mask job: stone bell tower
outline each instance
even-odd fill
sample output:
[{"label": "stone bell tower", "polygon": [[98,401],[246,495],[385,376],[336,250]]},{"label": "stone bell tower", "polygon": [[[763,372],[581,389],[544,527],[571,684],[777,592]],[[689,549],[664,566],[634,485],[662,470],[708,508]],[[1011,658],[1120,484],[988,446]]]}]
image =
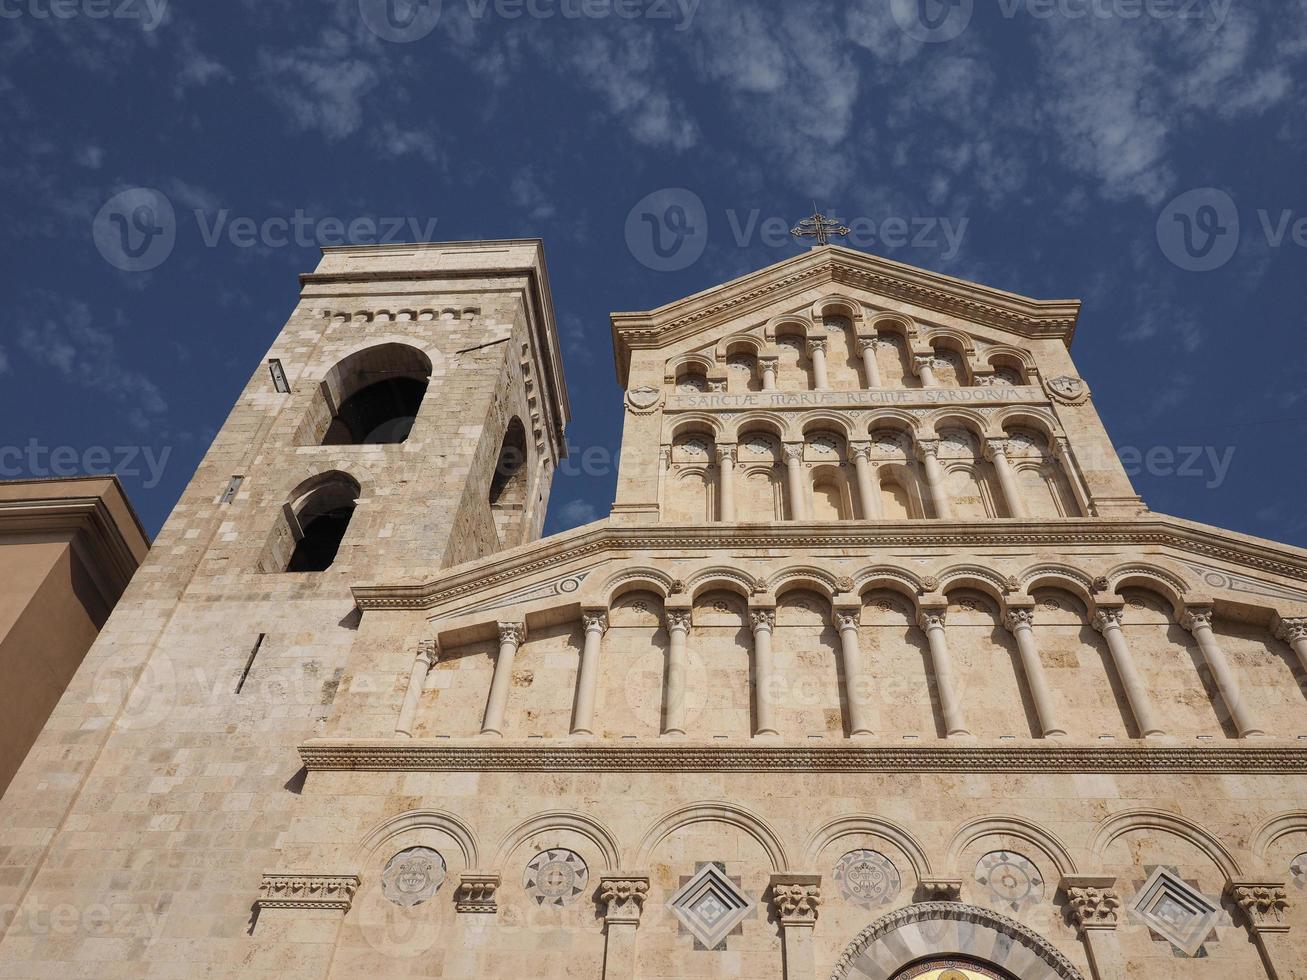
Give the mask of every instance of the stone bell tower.
[{"label": "stone bell tower", "polygon": [[[240,834],[254,877],[267,861],[254,857],[276,837],[269,811],[283,805],[299,765],[294,746],[321,729],[357,634],[354,583],[411,576],[516,548],[539,538],[568,411],[542,244],[528,240],[326,249],[317,270],[301,278],[301,300],[250,378],[143,565],[0,804],[0,847],[10,856],[0,890],[0,961],[25,943],[36,919],[22,910],[86,904],[86,895],[116,893],[136,912],[134,940],[208,925],[182,892],[202,892],[214,910],[230,899],[247,908],[250,883],[236,884],[221,871],[224,842],[212,815],[240,812],[243,827],[266,825],[271,832]],[[151,877],[179,847],[175,832],[188,837],[188,874],[161,905]],[[59,827],[85,824],[104,811],[120,811],[113,832],[82,843],[60,836]],[[199,772],[224,773],[201,795],[181,788]],[[60,849],[63,872],[42,871],[51,841]],[[187,906],[188,927],[167,919],[172,906]],[[131,796],[152,801],[149,807],[117,804]]]}]

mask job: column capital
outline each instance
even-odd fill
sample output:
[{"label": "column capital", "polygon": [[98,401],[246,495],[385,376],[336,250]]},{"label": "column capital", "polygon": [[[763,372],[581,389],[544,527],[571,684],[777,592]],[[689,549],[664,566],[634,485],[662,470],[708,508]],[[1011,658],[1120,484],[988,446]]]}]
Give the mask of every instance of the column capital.
[{"label": "column capital", "polygon": [[669,632],[676,631],[688,632],[692,625],[692,614],[690,610],[679,610],[667,609],[664,614],[666,626]]},{"label": "column capital", "polygon": [[1008,441],[1006,437],[987,437],[984,441],[983,454],[986,459],[991,460],[998,456],[1006,457],[1008,445]]},{"label": "column capital", "polygon": [[783,447],[783,453],[787,462],[803,462],[804,444],[800,443],[785,443]]},{"label": "column capital", "polygon": [[856,442],[848,444],[848,457],[851,461],[855,461],[859,459],[870,461],[872,454],[872,445],[868,442]]},{"label": "column capital", "polygon": [[822,901],[821,874],[776,873],[770,879],[770,900],[782,928],[810,928],[815,925]]},{"label": "column capital", "polygon": [[944,628],[946,621],[946,608],[923,608],[918,611],[917,622],[920,628],[927,631],[936,628]]},{"label": "column capital", "polygon": [[1120,628],[1122,624],[1123,611],[1120,606],[1101,606],[1093,612],[1092,621],[1093,628],[1101,633],[1106,633],[1109,629]]},{"label": "column capital", "polygon": [[1275,638],[1286,642],[1293,643],[1298,641],[1307,640],[1307,618],[1300,618],[1282,619],[1277,616],[1274,632]]},{"label": "column capital", "polygon": [[425,638],[418,641],[415,659],[424,662],[429,668],[435,666],[438,659],[439,653],[438,643],[436,639],[432,638]]},{"label": "column capital", "polygon": [[650,876],[646,874],[619,873],[602,876],[600,880],[600,899],[605,905],[605,921],[611,923],[616,922],[638,924],[650,886]]},{"label": "column capital", "polygon": [[605,634],[609,627],[607,609],[603,608],[591,608],[582,610],[582,616],[585,632],[597,631]]},{"label": "column capital", "polygon": [[1033,607],[1009,607],[1004,614],[1004,622],[1007,629],[1014,633],[1021,629],[1028,629],[1034,626],[1035,612]]},{"label": "column capital", "polygon": [[526,628],[524,623],[518,622],[501,622],[497,624],[500,643],[512,643],[516,646],[520,646],[526,639]]},{"label": "column capital", "polygon": [[817,352],[826,353],[828,343],[826,338],[808,338],[806,343],[807,351],[810,355]]},{"label": "column capital", "polygon": [[832,616],[832,624],[841,633],[847,630],[858,630],[861,622],[861,606],[857,608],[834,608]]},{"label": "column capital", "polygon": [[859,337],[857,340],[857,348],[860,353],[864,353],[870,350],[874,350],[878,345],[878,339],[874,337]]},{"label": "column capital", "polygon": [[756,634],[761,631],[770,632],[775,628],[775,610],[770,608],[750,608],[749,615],[752,631]]},{"label": "column capital", "polygon": [[774,372],[778,369],[779,359],[778,355],[764,355],[757,358],[761,371],[770,371]]},{"label": "column capital", "polygon": [[915,354],[912,359],[912,366],[914,373],[919,376],[923,369],[933,370],[936,364],[936,359],[934,354]]},{"label": "column capital", "polygon": [[716,454],[718,463],[729,462],[733,464],[738,461],[738,445],[734,443],[720,443],[716,445]]},{"label": "column capital", "polygon": [[1226,887],[1230,896],[1243,912],[1249,929],[1253,934],[1285,932],[1289,931],[1289,924],[1286,920],[1286,913],[1290,905],[1284,881],[1272,881],[1244,878],[1237,878],[1229,881]]},{"label": "column capital", "polygon": [[1072,875],[1063,877],[1059,885],[1060,890],[1066,895],[1071,919],[1079,932],[1115,930],[1118,924],[1118,911],[1122,906],[1121,898],[1115,887],[1117,879],[1113,876]]},{"label": "column capital", "polygon": [[939,442],[938,438],[917,438],[915,442],[915,452],[918,458],[924,461],[928,458],[937,458],[939,447]]},{"label": "column capital", "polygon": [[1180,625],[1191,634],[1203,630],[1210,630],[1212,625],[1213,611],[1210,606],[1191,606],[1185,608],[1180,617]]}]

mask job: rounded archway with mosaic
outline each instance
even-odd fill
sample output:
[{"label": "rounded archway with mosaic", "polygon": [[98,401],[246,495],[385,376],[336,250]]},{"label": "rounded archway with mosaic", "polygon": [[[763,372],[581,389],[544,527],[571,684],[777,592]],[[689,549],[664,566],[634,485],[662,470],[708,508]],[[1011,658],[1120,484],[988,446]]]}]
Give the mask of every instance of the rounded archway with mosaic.
[{"label": "rounded archway with mosaic", "polygon": [[576,852],[565,849],[550,849],[536,855],[526,867],[523,884],[528,895],[541,907],[548,906],[560,908],[570,905],[585,892],[588,881],[588,868],[585,862]]},{"label": "rounded archway with mosaic", "polygon": [[931,959],[908,967],[894,976],[893,980],[1013,980],[1011,975],[996,968],[965,960],[953,959]]}]

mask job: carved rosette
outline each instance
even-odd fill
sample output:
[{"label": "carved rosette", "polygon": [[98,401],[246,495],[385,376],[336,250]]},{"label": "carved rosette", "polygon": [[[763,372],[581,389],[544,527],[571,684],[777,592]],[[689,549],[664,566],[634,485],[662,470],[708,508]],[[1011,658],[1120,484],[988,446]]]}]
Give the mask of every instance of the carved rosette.
[{"label": "carved rosette", "polygon": [[1086,401],[1090,394],[1087,384],[1080,378],[1068,375],[1064,375],[1049,380],[1045,384],[1045,391],[1052,400],[1069,405],[1079,405]]},{"label": "carved rosette", "polygon": [[260,908],[321,909],[345,912],[349,910],[360,882],[357,875],[327,875],[307,873],[263,874],[259,897],[256,903]]},{"label": "carved rosette", "polygon": [[1235,881],[1228,885],[1229,893],[1244,914],[1250,930],[1255,933],[1288,932],[1289,926],[1285,916],[1289,906],[1285,882]]},{"label": "carved rosette", "polygon": [[921,580],[921,587],[923,592],[930,593],[937,592],[941,586],[938,578],[934,576],[927,576]]},{"label": "carved rosette", "polygon": [[455,893],[456,910],[461,913],[476,913],[493,914],[497,912],[496,894],[500,883],[500,875],[496,873],[464,872]]},{"label": "carved rosette", "polygon": [[627,922],[636,923],[640,920],[645,901],[650,887],[650,880],[648,876],[622,875],[601,878],[600,889],[600,899],[606,906],[605,917],[608,922]]},{"label": "carved rosette", "polygon": [[1116,928],[1118,921],[1118,911],[1122,904],[1120,897],[1114,889],[1103,887],[1079,887],[1074,886],[1066,888],[1070,918],[1078,930],[1108,930]]}]

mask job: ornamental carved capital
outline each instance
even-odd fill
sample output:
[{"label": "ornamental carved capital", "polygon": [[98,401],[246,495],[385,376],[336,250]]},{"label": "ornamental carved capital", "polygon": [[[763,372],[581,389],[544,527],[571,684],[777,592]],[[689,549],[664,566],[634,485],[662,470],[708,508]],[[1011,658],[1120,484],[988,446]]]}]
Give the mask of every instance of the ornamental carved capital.
[{"label": "ornamental carved capital", "polygon": [[774,610],[750,610],[749,614],[751,626],[754,633],[757,633],[761,631],[772,632],[775,626],[775,614]]},{"label": "ornamental carved capital", "polygon": [[736,445],[719,445],[717,448],[717,460],[719,464],[724,463],[729,463],[733,465],[738,459],[738,450]]},{"label": "ornamental carved capital", "polygon": [[914,355],[912,363],[913,370],[916,375],[920,376],[922,372],[928,370],[933,371],[936,364],[936,359],[934,355]]},{"label": "ornamental carved capital", "polygon": [[602,877],[600,884],[600,900],[606,905],[605,916],[607,922],[621,922],[638,923],[650,888],[650,877],[641,875],[615,875]]},{"label": "ornamental carved capital", "polygon": [[1122,904],[1119,894],[1113,888],[1107,887],[1070,885],[1064,889],[1068,900],[1068,911],[1072,922],[1079,931],[1094,930],[1111,930],[1116,928],[1118,923],[1118,912]]},{"label": "ornamental carved capital", "polygon": [[854,443],[849,445],[848,450],[848,456],[851,461],[863,460],[869,462],[872,457],[872,446],[868,443]]},{"label": "ornamental carved capital", "polygon": [[584,628],[586,632],[596,631],[602,634],[606,632],[609,628],[608,619],[606,611],[596,610],[592,610],[583,612],[582,616]]},{"label": "ornamental carved capital", "polygon": [[811,927],[816,924],[822,902],[820,875],[778,874],[772,876],[770,894],[772,906],[782,927]]},{"label": "ornamental carved capital", "polygon": [[916,443],[916,453],[919,459],[923,461],[930,459],[937,459],[939,450],[939,441],[936,439],[918,439]]},{"label": "ornamental carved capital", "polygon": [[511,643],[516,646],[520,646],[524,642],[526,633],[525,625],[521,623],[505,622],[498,622],[499,643]]},{"label": "ornamental carved capital", "polygon": [[1035,617],[1034,610],[1030,608],[1008,609],[1005,615],[1004,619],[1007,630],[1014,633],[1021,629],[1027,629],[1033,627]]},{"label": "ornamental carved capital", "polygon": [[943,609],[924,609],[919,612],[917,620],[919,628],[927,632],[933,629],[943,629],[946,623],[946,611]]},{"label": "ornamental carved capital", "polygon": [[711,393],[725,393],[727,390],[727,382],[724,380],[720,381],[709,381],[707,384],[708,391]]},{"label": "ornamental carved capital", "polygon": [[1096,610],[1091,621],[1094,629],[1101,633],[1105,633],[1112,629],[1119,629],[1122,624],[1122,610],[1113,608]]},{"label": "ornamental carved capital", "polygon": [[858,630],[860,623],[860,613],[857,611],[837,611],[833,614],[832,621],[838,632],[843,632],[847,630]]},{"label": "ornamental carved capital", "polygon": [[416,660],[425,662],[428,667],[432,667],[436,664],[438,657],[438,648],[437,641],[433,638],[419,640],[417,644],[416,656]]},{"label": "ornamental carved capital", "polygon": [[1180,624],[1187,632],[1194,633],[1212,629],[1213,610],[1208,607],[1192,607],[1185,609],[1180,618]]},{"label": "ornamental carved capital", "polygon": [[873,350],[878,346],[878,342],[876,338],[859,338],[857,342],[857,348],[860,353],[865,353],[869,350]]},{"label": "ornamental carved capital", "polygon": [[1286,915],[1290,904],[1284,882],[1269,882],[1236,879],[1227,886],[1230,895],[1244,914],[1250,930],[1254,933],[1287,932],[1289,928]]},{"label": "ornamental carved capital", "polygon": [[1006,460],[1006,456],[1008,448],[1008,443],[1006,438],[1002,438],[995,437],[985,439],[983,450],[984,457],[988,460],[993,461],[1000,457]]},{"label": "ornamental carved capital", "polygon": [[1296,619],[1281,619],[1276,627],[1275,638],[1290,643],[1307,640],[1307,618],[1300,618]]},{"label": "ornamental carved capital", "polygon": [[757,359],[762,372],[767,373],[769,372],[774,374],[778,371],[779,359],[777,356],[764,356]]},{"label": "ornamental carved capital", "polygon": [[803,458],[804,448],[803,444],[791,444],[784,444],[784,457],[787,462],[802,462]]},{"label": "ornamental carved capital", "polygon": [[807,341],[807,352],[811,355],[819,352],[825,354],[827,350],[827,340],[824,338],[812,338]]},{"label": "ornamental carved capital", "polygon": [[680,631],[687,632],[691,629],[691,613],[688,611],[672,611],[668,610],[665,614],[666,629],[670,632]]}]

